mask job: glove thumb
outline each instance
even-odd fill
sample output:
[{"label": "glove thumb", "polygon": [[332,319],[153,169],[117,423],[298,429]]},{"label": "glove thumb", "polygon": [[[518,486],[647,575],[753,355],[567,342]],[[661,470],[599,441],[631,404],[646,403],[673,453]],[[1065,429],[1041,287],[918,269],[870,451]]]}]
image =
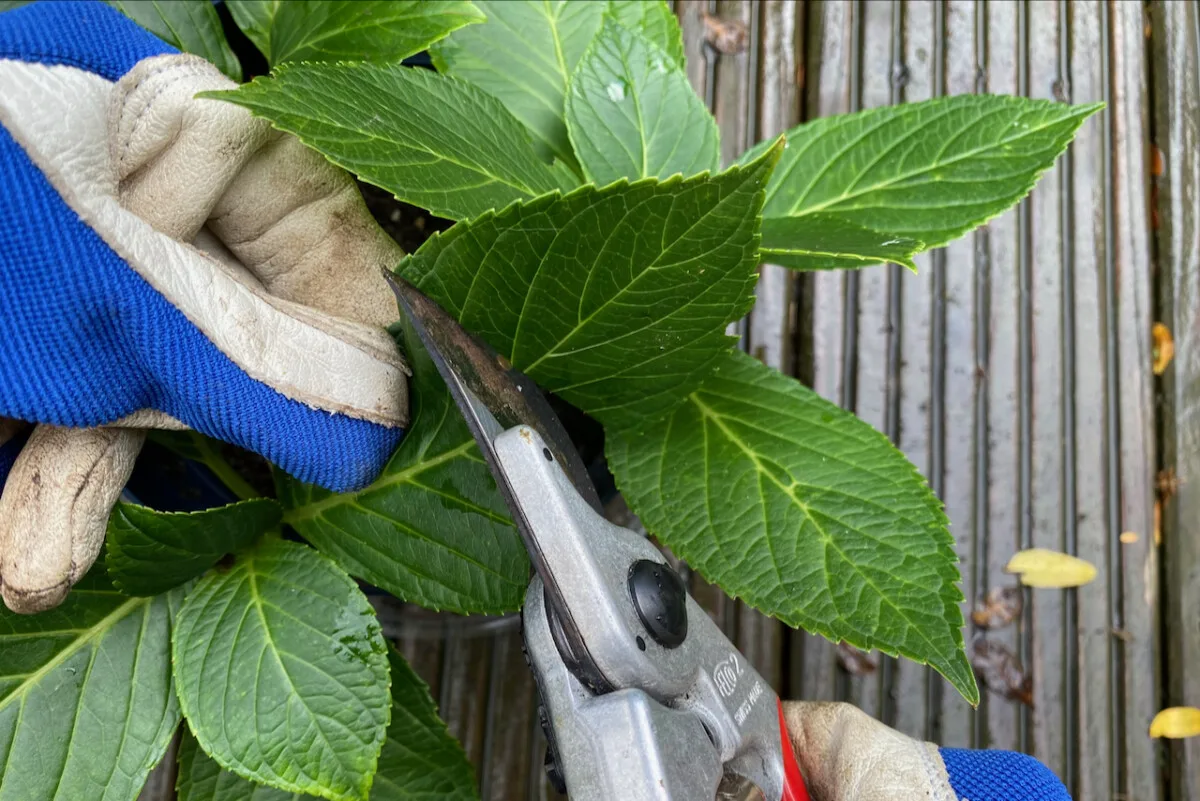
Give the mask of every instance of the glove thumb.
[{"label": "glove thumb", "polygon": [[1046,767],[1028,755],[1005,751],[947,749],[911,738],[875,720],[850,704],[840,703],[794,702],[784,703],[784,716],[802,773],[813,801],[853,801],[860,798],[875,801],[910,801],[916,799],[939,801],[1071,801],[1061,781]]}]

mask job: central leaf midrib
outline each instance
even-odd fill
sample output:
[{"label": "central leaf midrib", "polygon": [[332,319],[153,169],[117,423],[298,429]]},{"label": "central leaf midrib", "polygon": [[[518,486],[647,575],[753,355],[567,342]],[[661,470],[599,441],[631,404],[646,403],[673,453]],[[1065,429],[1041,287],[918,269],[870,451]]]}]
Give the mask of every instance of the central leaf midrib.
[{"label": "central leaf midrib", "polygon": [[[1017,136],[996,141],[987,145],[964,152],[946,161],[935,164],[926,165],[918,169],[896,175],[889,179],[853,192],[849,192],[803,209],[797,208],[803,197],[787,213],[777,216],[784,217],[802,217],[824,210],[841,202],[855,198],[868,193],[888,188],[895,184],[938,168],[953,164],[1006,144],[1010,144],[1030,135],[1040,132],[1050,127],[1071,120],[1072,116],[1065,116],[1037,127],[1025,130]],[[887,122],[893,122],[897,118],[891,117]],[[883,126],[881,125],[867,132],[872,132]],[[817,182],[814,178],[813,185]]]},{"label": "central leaf midrib", "polygon": [[[631,291],[643,278],[654,270],[661,269],[661,262],[665,255],[686,238],[699,226],[703,224],[732,198],[738,196],[745,181],[743,180],[718,199],[707,211],[676,237],[668,245],[664,243],[660,255],[640,271],[625,285],[612,294],[601,303],[585,318],[581,319],[559,338],[554,344],[530,364],[523,367],[521,371],[530,374],[541,364],[549,358],[557,354],[559,348],[581,331],[599,315]],[[526,304],[532,292],[532,287],[546,262],[544,258],[524,295]],[[594,262],[588,271],[587,282],[590,282],[598,267]],[[516,338],[514,335],[513,356],[517,357]],[[629,209],[623,217],[622,221],[628,218],[634,209]],[[647,203],[660,197],[656,194],[646,199]],[[739,231],[735,230],[725,241],[730,239]],[[615,236],[618,226],[614,226],[612,236]],[[709,288],[723,280],[718,278]],[[518,335],[520,332],[520,323],[518,323]],[[522,318],[525,309],[523,305]]]}]

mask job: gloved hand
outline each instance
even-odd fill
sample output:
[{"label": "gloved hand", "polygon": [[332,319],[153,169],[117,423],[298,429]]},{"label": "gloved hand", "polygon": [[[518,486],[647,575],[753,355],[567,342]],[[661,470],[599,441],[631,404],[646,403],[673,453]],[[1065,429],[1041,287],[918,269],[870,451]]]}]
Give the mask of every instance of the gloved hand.
[{"label": "gloved hand", "polygon": [[188,427],[257,452],[301,479],[335,490],[359,489],[375,477],[400,439],[407,419],[406,367],[384,327],[396,320],[396,305],[379,269],[397,265],[402,251],[371,219],[352,179],[292,139],[227,102],[193,99],[197,92],[234,86],[203,59],[179,54],[104,3],[37,3],[0,14],[0,409],[0,593],[11,610],[30,613],[55,606],[93,562],[103,541],[107,517],[131,469],[146,427]]},{"label": "gloved hand", "polygon": [[848,703],[784,702],[784,718],[812,801],[960,801],[1071,801],[1061,781],[1044,765],[1027,755],[1006,751],[951,749],[916,740],[884,725]]}]

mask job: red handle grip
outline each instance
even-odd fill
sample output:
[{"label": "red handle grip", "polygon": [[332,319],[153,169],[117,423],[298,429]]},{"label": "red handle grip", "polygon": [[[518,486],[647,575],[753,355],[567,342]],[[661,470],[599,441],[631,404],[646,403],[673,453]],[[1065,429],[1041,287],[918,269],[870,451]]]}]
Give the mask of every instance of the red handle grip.
[{"label": "red handle grip", "polygon": [[804,781],[795,758],[793,747],[789,738],[781,702],[777,699],[782,751],[784,767],[784,787],[781,801],[810,801]]}]

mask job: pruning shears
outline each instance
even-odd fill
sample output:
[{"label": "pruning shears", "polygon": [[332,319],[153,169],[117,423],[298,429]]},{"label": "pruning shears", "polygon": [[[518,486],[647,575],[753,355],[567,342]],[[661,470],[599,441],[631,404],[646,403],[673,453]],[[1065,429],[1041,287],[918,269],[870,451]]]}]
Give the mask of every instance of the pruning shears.
[{"label": "pruning shears", "polygon": [[566,431],[534,382],[461,327],[447,312],[401,277],[386,274],[401,307],[447,385],[478,444],[529,553],[535,572],[528,588],[522,616],[527,658],[536,680],[549,747],[547,766],[553,780],[575,801],[711,801],[725,777],[756,786],[767,801],[809,801],[787,734],[780,699],[688,593],[680,576],[646,538],[606,520],[595,489]]}]

